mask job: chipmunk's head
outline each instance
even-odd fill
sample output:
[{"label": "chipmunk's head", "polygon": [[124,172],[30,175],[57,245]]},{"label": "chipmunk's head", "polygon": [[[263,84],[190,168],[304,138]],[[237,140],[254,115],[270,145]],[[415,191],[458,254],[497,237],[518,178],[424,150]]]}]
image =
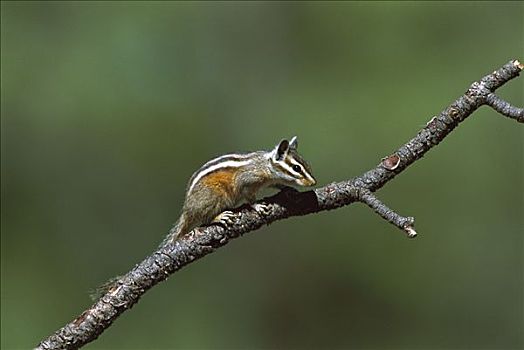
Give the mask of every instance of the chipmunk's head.
[{"label": "chipmunk's head", "polygon": [[315,185],[316,181],[312,174],[310,165],[299,155],[297,150],[298,146],[298,141],[296,136],[289,141],[285,139],[279,142],[271,152],[270,155],[271,162],[276,176],[282,183],[288,185],[311,186]]}]

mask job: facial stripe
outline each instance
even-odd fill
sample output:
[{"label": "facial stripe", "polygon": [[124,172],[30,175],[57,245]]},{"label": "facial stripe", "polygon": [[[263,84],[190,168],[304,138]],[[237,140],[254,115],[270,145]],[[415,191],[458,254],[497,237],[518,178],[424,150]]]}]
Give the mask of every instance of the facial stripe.
[{"label": "facial stripe", "polygon": [[278,161],[279,166],[287,173],[295,178],[300,176],[300,174],[299,174],[295,171],[293,169],[289,164],[284,161],[280,161],[279,163]]},{"label": "facial stripe", "polygon": [[282,171],[290,176],[295,177],[297,177],[296,176],[290,167],[283,161],[274,161],[273,163],[275,167],[279,168]]},{"label": "facial stripe", "polygon": [[312,175],[307,171],[305,167],[303,167],[303,173],[304,175],[308,180],[312,182],[316,182],[316,181]]},{"label": "facial stripe", "polygon": [[306,172],[304,172],[306,178],[311,182],[315,183],[316,181],[310,173]]},{"label": "facial stripe", "polygon": [[301,176],[306,178],[310,181],[314,182],[315,181],[309,170],[309,165],[297,154],[293,154],[291,152],[285,160],[293,165],[295,165],[299,166],[301,171],[299,173]]},{"label": "facial stripe", "polygon": [[300,167],[301,171],[300,170],[301,175],[302,175],[309,180],[314,180],[310,173],[309,173],[304,165],[299,162],[295,160],[293,160],[293,163],[297,164]]},{"label": "facial stripe", "polygon": [[[252,160],[237,161],[239,160],[230,160],[224,161],[224,159],[218,163],[214,163],[211,165],[207,164],[213,162],[217,159],[207,162],[199,171],[198,170],[192,178],[189,185],[188,193],[190,193],[197,183],[205,176],[215,171],[220,169],[231,168],[236,168],[244,166],[250,164]],[[223,157],[219,157],[218,159]]]},{"label": "facial stripe", "polygon": [[[295,172],[302,176],[305,176],[304,172],[304,168],[300,163],[296,161],[291,158],[288,159],[288,160],[291,164],[291,169]],[[299,168],[298,171],[293,168],[296,166]]]}]

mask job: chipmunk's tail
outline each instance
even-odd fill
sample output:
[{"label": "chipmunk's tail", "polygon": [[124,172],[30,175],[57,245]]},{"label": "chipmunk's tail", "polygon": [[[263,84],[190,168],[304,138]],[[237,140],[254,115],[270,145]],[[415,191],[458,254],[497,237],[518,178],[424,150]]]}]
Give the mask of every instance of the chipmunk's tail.
[{"label": "chipmunk's tail", "polygon": [[[183,213],[178,220],[173,226],[166,237],[160,245],[159,248],[164,246],[167,244],[172,243],[190,231],[192,224],[185,214]],[[95,289],[90,291],[90,297],[95,301],[99,299],[110,291],[118,286],[120,279],[124,276],[117,276],[110,279]]]},{"label": "chipmunk's tail", "polygon": [[168,234],[159,247],[165,246],[167,244],[172,243],[189,232],[192,225],[186,214],[182,213],[180,217],[170,230]]}]

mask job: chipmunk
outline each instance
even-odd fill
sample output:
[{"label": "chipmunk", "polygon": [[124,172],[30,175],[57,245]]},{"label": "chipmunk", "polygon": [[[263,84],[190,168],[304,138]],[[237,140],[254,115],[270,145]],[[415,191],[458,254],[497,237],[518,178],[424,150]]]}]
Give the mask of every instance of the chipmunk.
[{"label": "chipmunk", "polygon": [[[244,200],[251,204],[258,212],[263,212],[268,209],[263,204],[255,205],[257,191],[265,187],[283,187],[296,185],[303,186],[312,186],[316,184],[309,165],[297,152],[298,143],[296,135],[289,141],[285,139],[281,141],[270,151],[260,151],[243,154],[229,154],[218,157],[209,161],[193,174],[188,183],[182,213],[160,246],[173,242],[187,234],[195,227],[215,223],[219,223],[228,226],[235,214],[227,209],[232,209]],[[91,299],[97,300],[106,293],[117,285],[122,276],[116,276],[91,292]]]},{"label": "chipmunk", "polygon": [[255,205],[257,191],[265,187],[298,186],[312,186],[316,184],[309,165],[297,152],[298,144],[296,135],[289,141],[285,139],[281,141],[270,151],[260,151],[243,154],[229,154],[218,157],[209,161],[193,174],[188,184],[181,216],[170,231],[168,236],[164,242],[172,242],[185,235],[195,227],[212,223],[221,223],[225,225],[231,222],[234,213],[228,210],[233,208],[244,200],[251,204],[258,211],[268,210],[262,205]]}]

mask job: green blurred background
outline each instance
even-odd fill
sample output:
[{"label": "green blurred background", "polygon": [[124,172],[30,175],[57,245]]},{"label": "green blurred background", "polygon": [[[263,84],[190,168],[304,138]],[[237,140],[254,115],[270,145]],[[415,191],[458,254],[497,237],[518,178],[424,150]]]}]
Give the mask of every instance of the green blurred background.
[{"label": "green blurred background", "polygon": [[[2,348],[30,348],[90,306],[88,291],[110,277],[130,269],[155,248],[179,214],[187,179],[204,161],[230,151],[268,149],[283,137],[299,136],[301,152],[310,161],[320,185],[362,174],[416,133],[428,120],[465,91],[470,83],[515,58],[524,59],[523,2],[442,3],[380,2],[345,3],[27,2],[1,2],[2,231],[1,240]],[[523,348],[523,127],[484,106],[428,155],[378,192],[382,199],[401,214],[415,216],[420,237],[412,241],[362,205],[279,222],[237,240],[159,284],[87,349],[199,348],[375,348],[448,349],[469,348],[510,349]],[[502,87],[498,94],[516,105],[523,105],[523,76]]]}]

